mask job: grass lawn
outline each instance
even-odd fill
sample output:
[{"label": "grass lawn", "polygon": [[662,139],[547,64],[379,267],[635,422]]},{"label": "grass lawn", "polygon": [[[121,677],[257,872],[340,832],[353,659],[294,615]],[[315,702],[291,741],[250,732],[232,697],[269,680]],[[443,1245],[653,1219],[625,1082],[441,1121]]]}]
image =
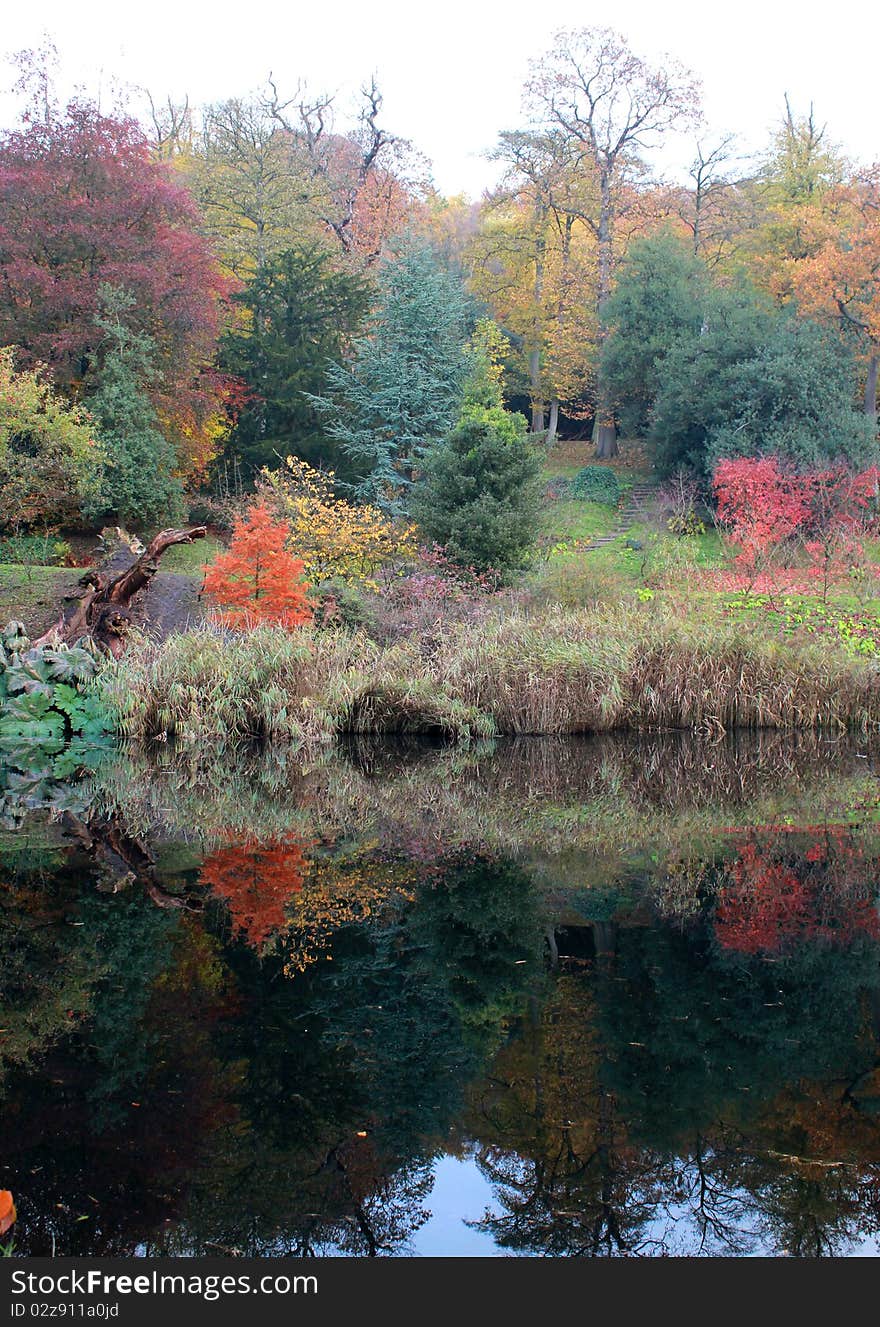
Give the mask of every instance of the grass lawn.
[{"label": "grass lawn", "polygon": [[[172,546],[163,554],[160,565],[160,570],[202,578],[205,564],[211,562],[224,547],[219,540],[210,535],[202,540],[198,540],[191,544],[183,544]],[[143,542],[149,542],[145,537]]]},{"label": "grass lawn", "polygon": [[31,636],[40,635],[57,618],[63,597],[74,592],[82,570],[76,568],[27,566],[0,563],[0,623],[4,624],[11,619],[22,620]]},{"label": "grass lawn", "polygon": [[619,513],[617,507],[595,502],[589,502],[576,499],[549,500],[544,510],[544,537],[551,548],[556,545],[570,545],[576,542],[589,541],[595,537],[610,533],[618,523]]},{"label": "grass lawn", "polygon": [[[84,574],[84,568],[34,566],[17,564],[0,564],[0,626],[13,619],[23,621],[31,638],[40,635],[56,621],[63,605],[64,597],[75,592],[79,578]],[[205,563],[212,561],[222,546],[216,538],[210,537],[190,545],[173,546],[163,555],[160,566],[162,571],[190,577],[197,586],[201,583]]]}]

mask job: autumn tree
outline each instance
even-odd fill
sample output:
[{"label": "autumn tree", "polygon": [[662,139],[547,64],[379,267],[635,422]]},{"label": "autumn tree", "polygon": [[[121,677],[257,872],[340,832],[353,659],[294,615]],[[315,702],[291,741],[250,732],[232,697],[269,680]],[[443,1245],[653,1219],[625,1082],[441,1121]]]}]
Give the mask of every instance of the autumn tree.
[{"label": "autumn tree", "polygon": [[100,289],[104,284],[127,290],[133,298],[124,319],[131,332],[149,337],[155,346],[156,379],[150,393],[178,452],[181,469],[198,468],[203,441],[202,429],[215,407],[211,381],[203,372],[213,354],[221,318],[221,303],[226,289],[206,240],[201,235],[195,206],[168,166],[154,161],[145,135],[134,120],[108,117],[86,102],[73,102],[62,113],[48,106],[46,115],[0,137],[0,342],[20,347],[23,363],[46,362],[56,385],[75,399],[89,395],[109,347],[100,322]]},{"label": "autumn tree", "polygon": [[811,573],[822,580],[824,598],[833,575],[847,569],[851,562],[862,554],[862,538],[876,514],[877,471],[874,467],[856,474],[842,465],[798,470],[772,454],[759,457],[724,458],[718,462],[712,479],[719,521],[737,548],[736,563],[753,577],[767,568],[773,557],[786,550],[790,559],[800,546],[809,559]]},{"label": "autumn tree", "polygon": [[688,183],[679,185],[659,185],[656,203],[658,211],[666,210],[687,237],[693,254],[701,258],[709,269],[729,270],[746,240],[748,233],[757,223],[759,208],[754,186],[754,172],[743,160],[737,148],[736,136],[728,134],[714,141],[701,139],[694,144],[693,158],[688,168]]},{"label": "autumn tree", "polygon": [[582,222],[585,183],[570,143],[561,133],[503,132],[493,156],[507,164],[502,184],[485,202],[482,227],[471,246],[472,286],[522,348],[532,412],[532,432],[542,432],[547,422],[546,444],[555,440],[561,403],[574,412],[580,409],[591,383],[596,337],[594,311],[583,292],[595,285],[595,245]]},{"label": "autumn tree", "polygon": [[80,407],[71,405],[53,389],[47,371],[39,368],[17,369],[13,348],[0,348],[0,502],[2,506],[2,527],[7,531],[64,526],[81,518],[83,507],[96,499],[100,489],[103,452],[99,443],[95,421]]},{"label": "autumn tree", "polygon": [[[668,130],[687,123],[695,114],[698,90],[692,77],[673,61],[666,61],[662,69],[651,68],[634,54],[620,35],[604,27],[557,32],[551,51],[533,63],[526,89],[527,100],[536,125],[564,137],[580,160],[593,185],[591,204],[583,209],[582,218],[594,235],[597,247],[596,315],[600,345],[606,330],[605,310],[611,292],[617,226],[626,189],[642,168],[640,154]],[[612,404],[601,377],[598,384],[594,434],[597,457],[613,456],[617,450]]]},{"label": "autumn tree", "polygon": [[232,98],[206,106],[193,129],[190,116],[176,116],[174,106],[161,120],[154,114],[156,148],[162,153],[171,135],[177,149],[171,159],[198,204],[204,227],[228,271],[244,282],[260,276],[265,266],[285,250],[320,238],[320,225],[309,210],[310,190],[306,168],[290,135],[275,120],[260,97]]},{"label": "autumn tree", "polygon": [[217,604],[219,621],[235,628],[245,628],[254,623],[272,623],[290,629],[311,620],[312,610],[306,589],[302,582],[303,562],[287,551],[290,532],[287,526],[274,520],[265,504],[256,504],[247,514],[236,521],[229,549],[218,555],[206,570],[203,590]]},{"label": "autumn tree", "polygon": [[342,131],[336,128],[337,102],[333,94],[311,94],[302,86],[290,98],[284,98],[270,75],[263,107],[296,147],[302,173],[310,182],[310,209],[323,228],[335,240],[344,256],[370,266],[383,256],[390,240],[404,228],[411,200],[422,188],[417,178],[424,170],[414,162],[409,143],[381,125],[383,96],[375,77],[361,87],[355,124]]},{"label": "autumn tree", "polygon": [[788,264],[809,257],[815,246],[808,227],[817,210],[822,211],[833,189],[847,179],[848,166],[838,147],[829,140],[827,126],[818,123],[812,104],[805,115],[796,114],[786,96],[784,115],[773,136],[769,151],[764,155],[751,189],[756,205],[756,223],[749,238],[750,268],[757,279],[780,301],[790,296],[791,289],[787,279]]},{"label": "autumn tree", "polygon": [[311,584],[336,579],[348,582],[360,582],[378,590],[377,575],[415,553],[415,529],[412,525],[393,522],[386,513],[369,504],[350,503],[335,492],[333,471],[316,471],[299,457],[288,456],[283,466],[273,471],[265,469],[260,474],[259,491],[266,504],[290,529],[290,545],[304,563],[304,572]]},{"label": "autumn tree", "polygon": [[785,268],[794,297],[803,313],[831,322],[856,349],[864,365],[864,412],[876,429],[878,373],[880,369],[880,166],[849,183],[835,186],[825,198],[823,207],[812,206],[803,218],[804,235],[811,252],[805,257],[788,261]]}]

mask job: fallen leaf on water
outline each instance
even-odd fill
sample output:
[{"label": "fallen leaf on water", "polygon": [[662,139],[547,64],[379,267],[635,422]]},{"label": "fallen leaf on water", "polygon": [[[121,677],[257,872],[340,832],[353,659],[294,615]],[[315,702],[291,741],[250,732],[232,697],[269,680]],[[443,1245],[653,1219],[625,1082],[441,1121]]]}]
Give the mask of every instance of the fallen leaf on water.
[{"label": "fallen leaf on water", "polygon": [[5,1190],[0,1190],[0,1234],[4,1234],[16,1222],[16,1209],[14,1204],[12,1192]]}]

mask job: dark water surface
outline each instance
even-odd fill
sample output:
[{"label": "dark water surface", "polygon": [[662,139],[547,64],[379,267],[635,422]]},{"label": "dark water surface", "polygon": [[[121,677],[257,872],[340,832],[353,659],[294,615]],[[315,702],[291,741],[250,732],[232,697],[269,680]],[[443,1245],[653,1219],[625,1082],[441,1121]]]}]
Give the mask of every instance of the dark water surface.
[{"label": "dark water surface", "polygon": [[679,736],[588,741],[530,740],[463,752],[356,745],[304,766],[296,757],[201,761],[166,751],[154,761],[119,754],[75,784],[44,770],[4,769],[0,801],[0,1183],[16,1196],[15,1251],[22,1254],[458,1255],[462,1256],[875,1255],[880,1224],[880,789],[877,752],[864,743],[775,736],[706,744]]}]

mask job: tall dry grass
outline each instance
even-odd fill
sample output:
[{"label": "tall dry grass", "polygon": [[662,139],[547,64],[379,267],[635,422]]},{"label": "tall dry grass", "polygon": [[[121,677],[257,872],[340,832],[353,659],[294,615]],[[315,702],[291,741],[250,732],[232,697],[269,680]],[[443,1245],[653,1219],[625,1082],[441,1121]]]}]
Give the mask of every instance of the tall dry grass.
[{"label": "tall dry grass", "polygon": [[170,739],[185,744],[238,745],[249,742],[285,742],[303,746],[329,741],[337,733],[417,733],[460,742],[500,734],[565,734],[630,729],[688,729],[712,735],[738,728],[868,730],[880,727],[880,667],[829,644],[771,639],[754,627],[717,618],[686,619],[654,607],[570,611],[556,608],[536,617],[519,612],[481,624],[460,624],[440,633],[424,655],[415,639],[382,648],[362,634],[304,629],[294,633],[263,627],[238,635],[208,627],[155,644],[140,641],[99,679],[104,699],[122,733],[138,741]]}]

